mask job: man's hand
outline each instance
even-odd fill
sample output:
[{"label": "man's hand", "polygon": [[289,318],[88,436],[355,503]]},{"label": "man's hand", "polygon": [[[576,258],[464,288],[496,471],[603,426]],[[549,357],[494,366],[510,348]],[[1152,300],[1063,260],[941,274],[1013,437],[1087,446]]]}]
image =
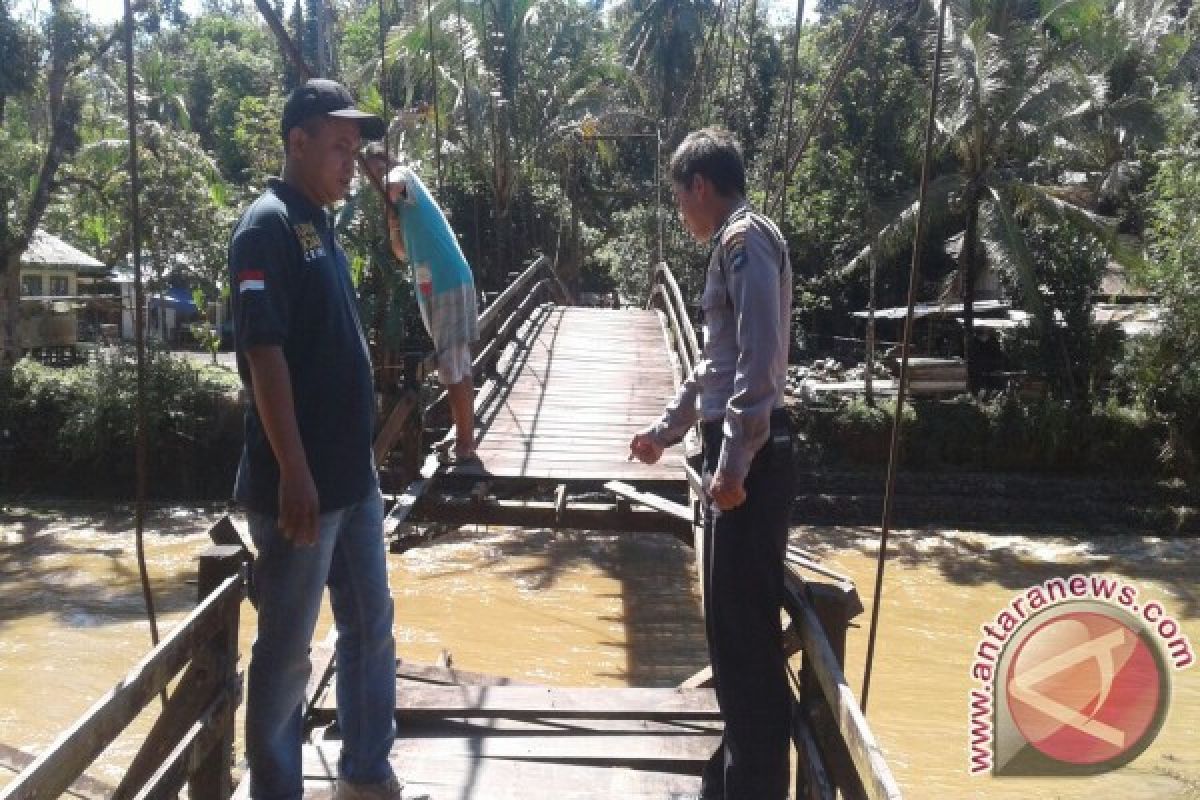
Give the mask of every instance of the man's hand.
[{"label": "man's hand", "polygon": [[402,167],[397,166],[392,169],[386,177],[388,194],[390,200],[393,204],[407,198],[407,182],[405,179],[406,173]]},{"label": "man's hand", "polygon": [[279,512],[278,527],[284,538],[301,547],[314,545],[317,541],[319,528],[319,501],[317,492],[308,467],[304,465],[293,469],[281,471],[279,485]]},{"label": "man's hand", "polygon": [[255,406],[280,469],[278,493],[279,507],[278,527],[282,536],[297,546],[311,546],[317,539],[319,500],[297,426],[290,373],[280,345],[250,347],[245,352],[251,374]]},{"label": "man's hand", "polygon": [[398,261],[407,261],[407,257],[400,219],[392,205],[386,205],[386,220],[389,236],[389,242],[391,246],[393,254]]},{"label": "man's hand", "polygon": [[736,508],[745,502],[747,495],[742,481],[733,479],[722,472],[717,472],[710,483],[708,492],[710,497],[720,510],[728,511]]},{"label": "man's hand", "polygon": [[652,465],[658,462],[662,455],[664,448],[650,435],[649,431],[642,431],[635,434],[630,443],[629,458],[638,460],[646,464]]}]

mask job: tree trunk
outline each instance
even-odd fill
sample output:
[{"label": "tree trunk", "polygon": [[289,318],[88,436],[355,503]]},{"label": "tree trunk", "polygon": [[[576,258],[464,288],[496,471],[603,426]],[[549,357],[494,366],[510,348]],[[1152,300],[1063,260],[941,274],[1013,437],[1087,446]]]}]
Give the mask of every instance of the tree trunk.
[{"label": "tree trunk", "polygon": [[869,288],[868,311],[865,339],[864,400],[869,407],[874,407],[873,373],[875,361],[875,324],[877,260],[873,253],[869,260]]},{"label": "tree trunk", "polygon": [[21,345],[17,338],[17,331],[20,309],[20,260],[23,249],[10,248],[0,251],[0,263],[5,267],[0,277],[0,371],[10,371],[22,354]]},{"label": "tree trunk", "polygon": [[960,281],[963,304],[963,352],[966,369],[968,393],[974,394],[979,386],[977,361],[974,355],[974,317],[975,281],[978,270],[978,230],[980,195],[977,187],[972,184],[967,187],[966,198],[966,226],[960,259]]}]

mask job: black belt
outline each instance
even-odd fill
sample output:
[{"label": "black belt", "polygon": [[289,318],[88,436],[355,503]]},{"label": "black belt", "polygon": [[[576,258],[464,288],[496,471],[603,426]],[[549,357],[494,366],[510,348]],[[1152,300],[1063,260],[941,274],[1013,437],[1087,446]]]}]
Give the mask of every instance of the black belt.
[{"label": "black belt", "polygon": [[[793,434],[790,416],[783,407],[772,410],[770,417],[770,429],[768,439],[756,455],[766,452],[786,452],[790,458],[793,447]],[[702,429],[705,446],[710,437],[719,439],[723,434],[723,419],[702,421]]]}]

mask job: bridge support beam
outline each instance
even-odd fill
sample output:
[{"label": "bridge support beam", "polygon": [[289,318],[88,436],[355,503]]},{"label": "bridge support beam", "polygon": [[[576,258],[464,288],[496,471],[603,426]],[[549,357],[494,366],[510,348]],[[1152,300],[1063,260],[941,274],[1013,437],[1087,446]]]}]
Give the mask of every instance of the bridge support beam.
[{"label": "bridge support beam", "polygon": [[533,528],[555,528],[617,532],[664,533],[674,536],[690,546],[692,542],[691,524],[671,515],[656,511],[622,508],[614,503],[588,502],[571,502],[560,508],[556,502],[506,500],[435,497],[426,495],[410,520],[462,525],[481,524]]}]

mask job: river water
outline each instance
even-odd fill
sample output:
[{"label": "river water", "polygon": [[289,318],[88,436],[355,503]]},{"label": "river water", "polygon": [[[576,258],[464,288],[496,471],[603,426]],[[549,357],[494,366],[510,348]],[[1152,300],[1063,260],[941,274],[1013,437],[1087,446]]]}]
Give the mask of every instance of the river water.
[{"label": "river water", "polygon": [[[1079,572],[1118,575],[1177,619],[1195,649],[1200,640],[1200,542],[1118,534],[1080,538],[1071,532],[1020,536],[928,529],[895,534],[888,561],[868,719],[907,798],[1200,798],[1200,666],[1174,673],[1168,718],[1154,743],[1136,761],[1114,772],[1088,778],[1020,779],[968,775],[968,711],[971,663],[983,626],[1029,585]],[[691,550],[664,536],[622,536],[466,527],[416,551],[389,558],[400,655],[414,661],[433,662],[447,652],[456,667],[552,685],[663,686],[676,684],[706,664],[703,629]],[[128,514],[77,508],[60,511],[12,508],[0,515],[0,744],[35,753],[75,720],[149,649]],[[194,601],[195,556],[207,543],[205,532],[219,515],[207,509],[174,508],[155,511],[148,520],[148,558],[163,629],[184,616]],[[856,581],[868,610],[850,633],[847,672],[857,693],[861,680],[875,566],[875,534],[864,528],[794,529],[792,539]],[[89,774],[114,783],[148,723],[143,718]],[[247,654],[255,617],[249,607],[243,612],[242,653]],[[319,625],[321,636],[331,621],[326,612]],[[11,776],[0,768],[0,787]]]}]

